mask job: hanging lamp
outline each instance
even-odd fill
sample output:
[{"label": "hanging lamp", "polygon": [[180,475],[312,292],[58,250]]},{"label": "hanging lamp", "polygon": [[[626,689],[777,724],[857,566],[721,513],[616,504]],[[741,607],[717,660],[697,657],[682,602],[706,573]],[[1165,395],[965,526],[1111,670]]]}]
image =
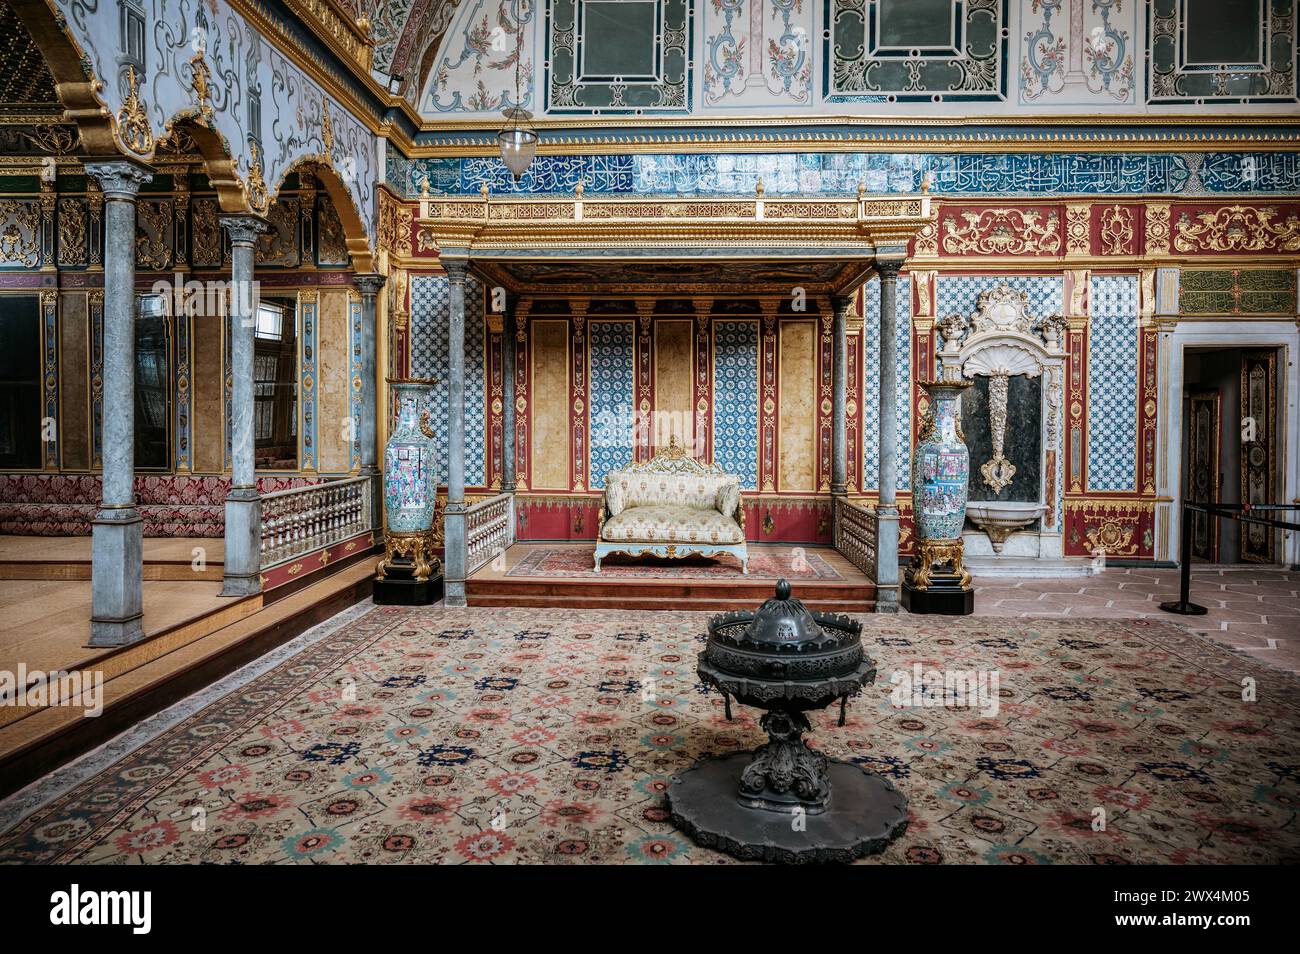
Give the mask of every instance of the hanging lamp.
[{"label": "hanging lamp", "polygon": [[538,136],[531,125],[532,113],[522,106],[521,77],[523,25],[517,23],[517,44],[515,58],[515,104],[502,111],[507,121],[498,134],[499,146],[502,160],[512,172],[514,180],[518,182],[531,163],[536,153]]}]

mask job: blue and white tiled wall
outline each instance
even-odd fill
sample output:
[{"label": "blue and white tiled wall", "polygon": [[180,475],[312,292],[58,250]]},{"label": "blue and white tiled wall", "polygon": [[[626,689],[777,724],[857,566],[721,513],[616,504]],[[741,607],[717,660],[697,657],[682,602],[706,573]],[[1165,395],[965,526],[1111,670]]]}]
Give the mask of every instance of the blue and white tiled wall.
[{"label": "blue and white tiled wall", "polygon": [[932,192],[945,196],[1058,197],[1062,195],[1288,195],[1300,191],[1300,153],[1247,151],[1206,153],[1035,153],[957,152],[952,154],[857,152],[760,153],[634,153],[539,155],[518,181],[497,157],[407,159],[390,152],[386,174],[388,182],[411,198],[419,195],[426,177],[432,194],[477,194],[484,184],[495,194],[572,194],[580,181],[587,195],[669,195],[702,196],[752,195],[760,177],[768,195],[855,194],[860,184],[870,193],[918,192],[925,177]]},{"label": "blue and white tiled wall", "polygon": [[630,320],[588,320],[589,346],[590,484],[593,489],[603,489],[605,474],[622,468],[632,461],[635,394],[635,324]]},{"label": "blue and white tiled wall", "polygon": [[[447,458],[445,447],[449,416],[448,366],[449,284],[446,276],[414,276],[411,281],[411,369],[414,376],[435,378],[431,424],[439,438],[438,482],[445,485],[447,479]],[[465,297],[465,481],[467,486],[482,486],[485,482],[486,351],[483,289],[478,280],[471,276],[466,278]]]},{"label": "blue and white tiled wall", "polygon": [[739,476],[742,489],[756,491],[759,450],[759,348],[760,334],[758,321],[715,321],[714,326],[714,368],[713,413],[714,461],[728,473]]},{"label": "blue and white tiled wall", "polygon": [[[879,378],[880,333],[879,280],[873,277],[866,285],[865,298],[863,363],[865,376],[865,389],[863,393],[863,489],[877,489],[879,482],[879,402],[875,399]],[[910,489],[911,433],[911,285],[909,276],[899,276],[896,287],[897,340],[896,344],[897,378],[896,411],[897,445],[897,490]]]},{"label": "blue and white tiled wall", "polygon": [[1090,284],[1091,307],[1088,384],[1089,390],[1087,465],[1087,490],[1092,491],[1133,491],[1136,487],[1137,437],[1138,325],[1138,278],[1132,275],[1093,275]]}]

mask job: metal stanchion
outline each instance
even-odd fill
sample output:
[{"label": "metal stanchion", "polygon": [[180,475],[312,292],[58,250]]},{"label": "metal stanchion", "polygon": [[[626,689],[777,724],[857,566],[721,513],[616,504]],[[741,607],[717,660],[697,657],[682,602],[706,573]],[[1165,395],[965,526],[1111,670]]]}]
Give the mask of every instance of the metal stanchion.
[{"label": "metal stanchion", "polygon": [[1190,602],[1191,528],[1190,507],[1184,502],[1180,530],[1180,597],[1178,601],[1161,602],[1160,607],[1163,611],[1185,615],[1204,615],[1208,612],[1207,607]]},{"label": "metal stanchion", "polygon": [[1209,519],[1227,518],[1246,524],[1255,524],[1283,530],[1300,531],[1300,523],[1273,519],[1251,515],[1253,511],[1271,512],[1300,510],[1300,506],[1283,504],[1199,504],[1184,502],[1181,509],[1182,519],[1180,530],[1180,598],[1176,601],[1170,601],[1159,604],[1163,611],[1185,615],[1204,615],[1208,612],[1206,607],[1190,602],[1191,526],[1190,515],[1194,512],[1205,513]]}]

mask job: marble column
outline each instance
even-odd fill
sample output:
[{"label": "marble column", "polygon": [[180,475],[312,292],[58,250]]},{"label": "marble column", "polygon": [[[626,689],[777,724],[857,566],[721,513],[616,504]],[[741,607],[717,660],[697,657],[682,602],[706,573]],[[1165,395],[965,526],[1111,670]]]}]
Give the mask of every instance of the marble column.
[{"label": "marble column", "polygon": [[879,485],[877,559],[877,612],[897,612],[899,593],[899,514],[896,495],[897,479],[897,404],[898,380],[896,347],[898,338],[896,304],[897,277],[903,257],[884,257],[878,254],[876,264],[879,276],[880,314],[879,439],[878,444],[879,466]]},{"label": "marble column", "polygon": [[385,393],[385,389],[378,387],[376,352],[377,338],[376,305],[377,295],[386,282],[386,276],[378,274],[356,274],[353,279],[361,294],[362,312],[362,352],[361,356],[363,389],[361,420],[357,423],[361,449],[361,475],[371,479],[371,529],[378,532],[382,526],[382,492],[378,464],[378,424],[379,404]]},{"label": "marble column", "polygon": [[516,355],[517,351],[516,330],[516,310],[519,300],[512,295],[503,316],[502,333],[502,428],[503,434],[501,491],[514,494],[516,488]]},{"label": "marble column", "polygon": [[232,484],[225,502],[224,563],[223,586],[220,595],[239,597],[261,592],[261,552],[260,501],[255,480],[255,412],[254,357],[258,293],[254,279],[255,245],[260,234],[268,229],[265,220],[253,214],[230,214],[220,219],[230,239],[232,265],[230,294],[232,406]]},{"label": "marble column", "polygon": [[465,583],[467,561],[464,484],[465,421],[464,417],[465,335],[465,280],[467,272],[467,261],[447,260],[444,253],[443,265],[448,274],[449,287],[448,364],[448,433],[446,437],[448,461],[448,482],[447,503],[444,512],[445,604],[450,607],[466,606]]},{"label": "marble column", "polygon": [[118,160],[86,164],[86,174],[98,183],[105,199],[103,340],[102,481],[101,502],[92,525],[92,604],[90,645],[95,646],[122,646],[142,639],[143,521],[134,503],[135,267],[136,197],[140,186],[151,181],[153,175],[133,163]]},{"label": "marble column", "polygon": [[841,296],[833,299],[832,349],[833,353],[832,398],[832,460],[831,493],[843,495],[847,493],[847,461],[848,457],[847,438],[847,326],[848,312],[852,305],[852,296]]}]

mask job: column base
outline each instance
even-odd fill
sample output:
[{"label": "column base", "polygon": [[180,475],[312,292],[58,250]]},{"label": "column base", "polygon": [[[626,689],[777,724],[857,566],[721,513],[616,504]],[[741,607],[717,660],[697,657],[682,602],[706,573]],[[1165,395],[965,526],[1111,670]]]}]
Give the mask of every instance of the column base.
[{"label": "column base", "polygon": [[262,591],[260,573],[252,577],[246,576],[229,574],[223,575],[222,588],[218,595],[222,597],[243,597],[257,594]]},{"label": "column base", "polygon": [[876,612],[883,614],[895,614],[899,612],[899,587],[895,585],[878,585],[876,597]]},{"label": "column base", "polygon": [[225,502],[224,569],[222,590],[219,595],[223,597],[242,597],[256,594],[262,591],[260,559],[260,499],[255,488],[237,488],[228,495]]},{"label": "column base", "polygon": [[142,622],[143,538],[143,521],[136,509],[132,508],[99,510],[92,525],[92,608],[90,645],[100,647],[118,647],[138,641],[145,636]]},{"label": "column base", "polygon": [[465,506],[464,502],[449,503],[444,511],[444,606],[461,609],[467,605],[465,576],[467,560],[466,543]]},{"label": "column base", "polygon": [[877,613],[897,613],[899,598],[899,516],[896,507],[889,506],[877,512],[877,604]]}]

